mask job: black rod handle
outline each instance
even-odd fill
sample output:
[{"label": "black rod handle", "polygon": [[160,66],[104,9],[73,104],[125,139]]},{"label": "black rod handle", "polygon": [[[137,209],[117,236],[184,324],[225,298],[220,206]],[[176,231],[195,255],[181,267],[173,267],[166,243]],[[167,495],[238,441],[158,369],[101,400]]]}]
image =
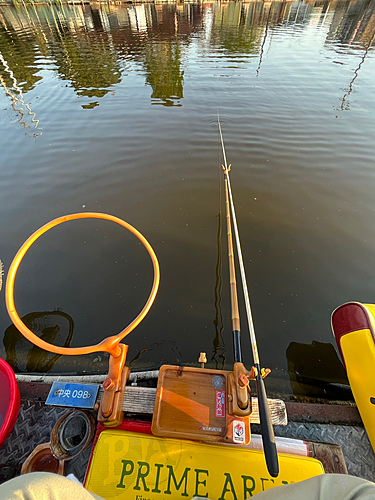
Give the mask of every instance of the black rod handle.
[{"label": "black rod handle", "polygon": [[262,436],[263,445],[266,463],[269,474],[273,477],[277,477],[279,473],[279,466],[278,457],[274,434],[267,398],[264,382],[261,375],[260,365],[255,365],[258,371],[256,378],[257,395],[259,408],[259,412]]},{"label": "black rod handle", "polygon": [[233,332],[234,352],[234,362],[237,363],[242,363],[242,351],[241,346],[240,331],[238,330],[234,330]]}]

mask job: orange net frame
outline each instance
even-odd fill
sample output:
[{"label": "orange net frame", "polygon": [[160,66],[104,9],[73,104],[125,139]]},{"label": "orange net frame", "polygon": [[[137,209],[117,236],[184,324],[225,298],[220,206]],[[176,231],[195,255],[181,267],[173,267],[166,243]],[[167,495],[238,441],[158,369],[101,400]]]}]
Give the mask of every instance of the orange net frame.
[{"label": "orange net frame", "polygon": [[[128,223],[117,217],[103,213],[89,212],[66,215],[55,219],[46,224],[33,233],[25,242],[18,251],[12,262],[8,272],[5,291],[6,304],[8,312],[12,321],[19,331],[32,343],[41,348],[53,353],[67,355],[74,355],[87,354],[97,352],[106,352],[115,357],[121,356],[122,352],[119,342],[133,330],[144,318],[147,314],[156,296],[160,280],[160,273],[159,264],[155,253],[151,246],[144,236],[132,226]],[[25,324],[21,319],[16,310],[14,300],[14,289],[16,274],[20,264],[26,253],[33,243],[41,236],[52,228],[64,222],[86,218],[103,219],[117,223],[127,229],[140,240],[148,252],[152,261],[154,273],[154,278],[152,288],[146,304],[138,315],[129,325],[116,335],[108,337],[96,345],[75,348],[55,346],[46,342],[33,333]]]}]

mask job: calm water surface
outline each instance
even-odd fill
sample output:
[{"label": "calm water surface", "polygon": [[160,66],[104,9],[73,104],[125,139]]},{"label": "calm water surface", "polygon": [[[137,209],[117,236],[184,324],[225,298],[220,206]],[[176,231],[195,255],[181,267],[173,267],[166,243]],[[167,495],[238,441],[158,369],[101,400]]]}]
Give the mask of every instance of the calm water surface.
[{"label": "calm water surface", "polygon": [[[226,245],[218,159],[217,108],[221,116],[243,248],[262,363],[274,370],[267,387],[276,392],[347,397],[345,387],[346,379],[333,346],[329,315],[339,304],[352,300],[374,303],[375,297],[375,163],[375,119],[374,84],[375,4],[371,0],[339,1],[108,5],[24,5],[0,7],[0,236],[0,256],[6,272],[18,248],[31,233],[54,217],[80,211],[106,212],[124,219],[141,231],[154,247],[161,265],[161,285],[157,299],[145,321],[126,339],[130,346],[128,360],[135,369],[155,367],[165,362],[195,364],[200,351],[207,351],[210,366],[230,368],[233,361]],[[77,346],[95,343],[121,330],[138,314],[148,295],[152,281],[152,266],[145,250],[123,228],[104,221],[83,220],[59,226],[42,237],[28,252],[16,281],[16,306],[26,322],[46,340],[63,345]],[[5,306],[2,286],[0,309],[1,354],[19,371],[105,371],[108,362],[105,356],[54,357],[34,348],[11,327]],[[241,300],[244,357],[247,365],[252,365],[243,307]]]}]

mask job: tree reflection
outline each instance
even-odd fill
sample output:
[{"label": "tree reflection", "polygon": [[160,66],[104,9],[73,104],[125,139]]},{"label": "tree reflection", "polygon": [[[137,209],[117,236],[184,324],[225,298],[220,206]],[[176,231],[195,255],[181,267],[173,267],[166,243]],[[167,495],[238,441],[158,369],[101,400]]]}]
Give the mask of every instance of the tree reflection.
[{"label": "tree reflection", "polygon": [[[16,30],[11,26],[4,25],[4,19],[0,16],[0,51],[3,57],[14,76],[23,92],[27,92],[35,88],[36,83],[43,78],[38,74],[39,70],[36,61],[37,50],[36,52],[37,42],[33,33],[26,33],[23,37],[19,37]],[[13,87],[13,82],[11,76],[6,70],[3,62],[1,62],[0,67],[1,74],[7,87]]]},{"label": "tree reflection", "polygon": [[[232,54],[240,53],[245,54],[256,53],[262,36],[263,28],[253,24],[252,9],[248,15],[242,3],[231,3],[229,4],[215,5],[214,10],[214,20],[211,41],[212,43],[220,45]],[[259,11],[259,6],[254,8]]]},{"label": "tree reflection", "polygon": [[111,87],[120,82],[121,78],[120,66],[117,60],[117,55],[106,39],[99,42],[91,36],[86,34],[78,37],[73,37],[69,31],[61,34],[61,50],[54,51],[54,55],[59,73],[63,79],[71,82],[78,95],[82,96],[102,98],[111,90]]},{"label": "tree reflection", "polygon": [[[259,55],[258,74],[262,59],[270,45],[275,27],[303,29],[310,23],[328,26],[327,46],[339,50],[342,45],[369,50],[374,44],[375,23],[374,4],[371,0],[339,0],[332,2],[327,0],[318,2],[313,1],[295,2],[288,1],[210,4],[143,4],[131,6],[106,4],[99,7],[92,5],[29,5],[18,8],[11,6],[2,7],[0,13],[0,51],[24,93],[32,90],[42,78],[40,70],[52,65],[62,80],[68,81],[78,95],[100,100],[118,85],[125,76],[129,61],[142,69],[146,83],[152,88],[151,104],[180,105],[184,95],[184,62],[185,52],[193,42],[195,31],[203,31],[205,36],[196,39],[198,45],[208,44],[221,48],[230,56]],[[2,86],[12,94],[12,77],[0,66],[0,74],[3,80]],[[91,109],[99,105],[97,100],[82,104],[84,109]],[[48,60],[46,67],[40,61],[41,57]]]},{"label": "tree reflection", "polygon": [[290,4],[277,2],[263,3],[257,2],[253,2],[248,4],[236,3],[223,4],[214,6],[213,11],[214,20],[212,30],[211,43],[222,46],[228,53],[235,54],[259,54],[262,41],[264,32],[270,26],[274,26],[283,22],[290,9]]},{"label": "tree reflection", "polygon": [[[98,28],[99,33],[93,30],[82,29],[82,26],[72,25],[65,15],[57,21],[55,16],[55,31],[60,40],[60,44],[53,46],[52,51],[60,76],[65,80],[69,80],[79,96],[102,98],[110,91],[112,87],[121,81],[121,72],[117,54],[107,32],[103,31],[103,25],[101,21],[100,11],[92,10],[92,24]],[[51,7],[52,16],[54,14]]]},{"label": "tree reflection", "polygon": [[[181,106],[180,101],[183,97],[184,75],[182,57],[182,50],[188,46],[192,29],[201,18],[199,6],[187,5],[182,6],[172,5],[142,5],[128,8],[129,21],[131,29],[127,34],[131,39],[131,44],[134,49],[134,57],[143,68],[147,83],[152,89],[151,99],[153,104],[159,104],[167,106]],[[192,11],[199,14],[196,16],[191,15]],[[183,44],[180,40],[183,35]]]},{"label": "tree reflection", "polygon": [[[35,85],[42,77],[37,74],[40,69],[37,63],[38,52],[51,60],[55,62],[58,73],[64,80],[68,80],[79,95],[83,96],[100,98],[106,95],[113,87],[121,81],[120,63],[109,34],[102,29],[106,17],[98,15],[93,9],[90,17],[85,18],[82,11],[76,8],[59,8],[55,6],[34,6],[19,10],[9,7],[0,18],[0,50],[17,80],[22,82],[22,88],[25,92],[33,89]],[[12,87],[11,77],[4,72],[2,76],[7,87]],[[96,26],[98,32],[87,27]],[[94,22],[98,17],[102,22]],[[96,103],[91,103],[90,107],[95,107]]]},{"label": "tree reflection", "polygon": [[159,104],[171,105],[175,104],[181,106],[181,104],[173,101],[183,99],[183,76],[184,72],[181,68],[181,51],[179,45],[172,42],[164,41],[162,42],[148,45],[145,52],[145,57],[144,64],[147,84],[148,82],[153,90],[151,97],[154,101],[153,104],[157,104],[156,100],[160,100]]}]

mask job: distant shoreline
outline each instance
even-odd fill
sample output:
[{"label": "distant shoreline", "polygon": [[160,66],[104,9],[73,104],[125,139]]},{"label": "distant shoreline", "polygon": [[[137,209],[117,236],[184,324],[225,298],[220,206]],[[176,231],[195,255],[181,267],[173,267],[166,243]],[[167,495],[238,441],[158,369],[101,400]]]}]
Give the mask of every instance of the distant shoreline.
[{"label": "distant shoreline", "polygon": [[[190,4],[233,3],[240,3],[244,4],[257,3],[272,3],[276,2],[281,3],[293,3],[293,0],[250,0],[246,1],[232,0],[220,0],[216,1],[206,0],[53,0],[49,1],[45,0],[0,0],[0,5],[36,5],[34,4],[43,5],[61,4],[74,5],[78,5],[109,4],[113,5],[130,4],[185,4]],[[306,0],[303,2],[308,4],[315,3],[315,0]],[[350,4],[354,0],[350,0]]]}]

